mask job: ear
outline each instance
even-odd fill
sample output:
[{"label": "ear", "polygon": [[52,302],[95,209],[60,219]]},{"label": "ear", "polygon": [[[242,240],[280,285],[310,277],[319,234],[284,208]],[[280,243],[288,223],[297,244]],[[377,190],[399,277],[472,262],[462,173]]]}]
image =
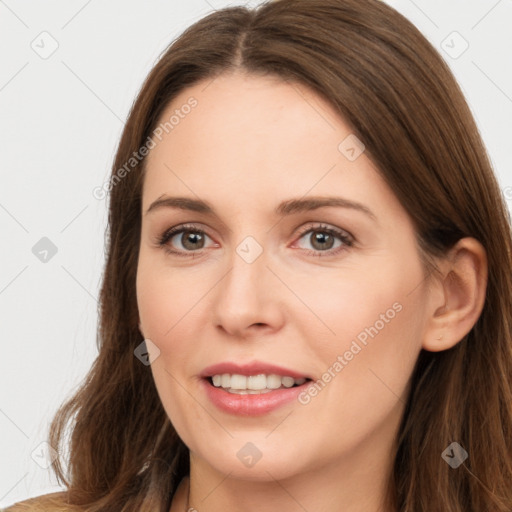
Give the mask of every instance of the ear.
[{"label": "ear", "polygon": [[145,339],[145,338],[144,334],[142,330],[142,326],[140,320],[139,321],[138,325],[139,329],[139,330],[143,338]]},{"label": "ear", "polygon": [[484,305],[486,293],[488,273],[488,265],[486,252],[484,248],[476,239],[467,237],[458,241],[446,257],[440,263],[441,276],[434,278],[429,291],[427,316],[422,346],[425,350],[434,352],[450,349],[465,337],[470,331],[478,320]]}]

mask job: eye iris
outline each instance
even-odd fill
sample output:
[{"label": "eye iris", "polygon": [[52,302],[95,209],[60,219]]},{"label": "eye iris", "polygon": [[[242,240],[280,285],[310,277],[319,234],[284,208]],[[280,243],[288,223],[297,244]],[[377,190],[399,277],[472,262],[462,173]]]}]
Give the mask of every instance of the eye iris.
[{"label": "eye iris", "polygon": [[[331,249],[334,242],[333,236],[329,234],[324,231],[318,231],[313,233],[313,241],[312,245],[317,249]],[[330,238],[330,244],[328,244],[328,247],[325,247],[326,239]],[[315,246],[318,242],[320,245],[319,247],[315,247]]]},{"label": "eye iris", "polygon": [[[196,245],[198,241],[202,241],[204,245],[204,239],[203,235],[197,232],[191,230],[182,232],[182,243],[185,248],[194,250],[192,249],[203,248]],[[191,245],[188,245],[190,241]]]}]

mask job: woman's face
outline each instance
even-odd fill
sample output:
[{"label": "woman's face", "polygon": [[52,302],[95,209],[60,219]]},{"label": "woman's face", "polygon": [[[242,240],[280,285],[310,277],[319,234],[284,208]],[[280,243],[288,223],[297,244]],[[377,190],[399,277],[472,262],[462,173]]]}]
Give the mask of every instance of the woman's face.
[{"label": "woman's face", "polygon": [[[269,78],[233,74],[202,82],[183,91],[164,112],[162,123],[174,118],[153,138],[143,190],[142,232],[137,277],[137,297],[142,331],[154,358],[151,369],[161,401],[174,427],[191,451],[193,463],[208,471],[254,480],[281,479],[321,467],[380,472],[390,458],[391,444],[403,412],[408,382],[422,344],[427,289],[410,219],[370,161],[350,129],[327,103],[306,87]],[[171,234],[161,247],[157,242],[169,229],[185,225],[185,231]],[[163,199],[186,198],[173,204]]]}]

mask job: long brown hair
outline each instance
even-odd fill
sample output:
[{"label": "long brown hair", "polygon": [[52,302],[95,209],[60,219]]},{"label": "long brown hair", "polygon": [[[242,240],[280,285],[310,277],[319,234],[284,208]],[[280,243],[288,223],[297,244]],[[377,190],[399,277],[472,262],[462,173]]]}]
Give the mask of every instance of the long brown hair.
[{"label": "long brown hair", "polygon": [[[238,69],[258,75],[272,75],[310,87],[329,102],[365,145],[366,151],[413,221],[426,270],[435,270],[433,257],[442,257],[461,237],[475,237],[486,249],[489,267],[485,306],[474,328],[453,348],[439,352],[421,351],[411,378],[410,392],[396,442],[393,474],[388,486],[388,509],[403,512],[483,512],[512,510],[512,303],[512,241],[509,214],[472,114],[457,83],[445,62],[421,33],[404,17],[379,0],[278,0],[252,9],[237,6],[216,11],[194,24],[169,46],[148,76],[130,112],[113,165],[109,209],[107,256],[100,297],[99,354],[80,389],[61,406],[51,425],[48,442],[67,456],[68,467],[65,472],[58,458],[53,465],[58,480],[66,485],[62,510],[83,509],[96,512],[155,510],[167,512],[178,483],[189,471],[188,449],[175,432],[160,402],[150,369],[134,357],[134,349],[144,340],[139,332],[135,285],[141,224],[141,193],[144,174],[144,158],[119,179],[119,171],[148,140],[168,103],[189,85]],[[440,455],[454,441],[470,455],[457,470],[449,466]],[[65,442],[66,426],[71,435]]]}]

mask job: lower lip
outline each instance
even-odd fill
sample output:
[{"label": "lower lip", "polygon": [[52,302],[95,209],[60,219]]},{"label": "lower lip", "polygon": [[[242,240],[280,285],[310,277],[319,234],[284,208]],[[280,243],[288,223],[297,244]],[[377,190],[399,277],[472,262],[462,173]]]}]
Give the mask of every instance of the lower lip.
[{"label": "lower lip", "polygon": [[215,387],[206,379],[202,379],[202,384],[205,390],[207,397],[222,411],[237,415],[250,416],[256,416],[268,413],[280,407],[297,399],[297,396],[309,385],[310,381],[306,381],[303,385],[287,388],[279,389],[259,394],[237,394],[228,392],[221,387]]}]

